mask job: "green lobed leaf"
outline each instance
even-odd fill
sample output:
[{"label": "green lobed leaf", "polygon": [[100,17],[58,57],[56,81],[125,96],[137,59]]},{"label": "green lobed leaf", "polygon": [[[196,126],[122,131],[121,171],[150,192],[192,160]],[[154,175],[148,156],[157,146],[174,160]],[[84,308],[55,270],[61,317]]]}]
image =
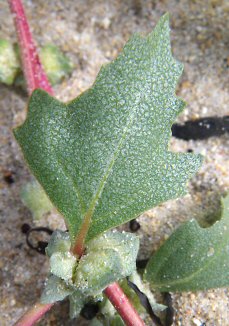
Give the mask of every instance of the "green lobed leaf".
[{"label": "green lobed leaf", "polygon": [[196,220],[192,220],[179,227],[152,257],[147,265],[144,276],[146,280],[150,282],[153,288],[162,291],[189,291],[202,290],[219,287],[229,286],[229,194],[223,201],[224,208],[221,219],[212,226],[207,228],[201,228],[198,224]]},{"label": "green lobed leaf", "polygon": [[186,182],[196,171],[200,165],[201,157],[190,153],[172,153],[168,151],[168,143],[171,136],[171,125],[184,107],[184,102],[175,96],[176,83],[182,71],[182,65],[172,57],[170,44],[168,15],[164,15],[160,20],[152,33],[145,37],[135,34],[124,47],[123,51],[113,63],[102,67],[93,87],[68,104],[63,104],[41,90],[36,90],[31,96],[27,118],[24,124],[13,132],[32,171],[39,181],[58,210],[64,215],[73,241],[86,219],[91,220],[87,241],[106,230],[128,221],[164,201],[184,195]]}]

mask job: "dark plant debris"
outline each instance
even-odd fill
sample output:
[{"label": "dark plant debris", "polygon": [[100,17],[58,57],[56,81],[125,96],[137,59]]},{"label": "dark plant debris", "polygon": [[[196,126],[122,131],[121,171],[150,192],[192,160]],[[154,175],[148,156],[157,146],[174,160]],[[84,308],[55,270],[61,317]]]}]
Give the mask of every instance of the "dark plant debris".
[{"label": "dark plant debris", "polygon": [[148,298],[143,292],[141,292],[137,286],[127,278],[127,281],[130,288],[133,289],[139,298],[140,301],[142,305],[146,310],[152,320],[155,324],[159,326],[163,326],[163,325],[159,317],[154,313]]},{"label": "dark plant debris", "polygon": [[10,185],[14,183],[15,181],[13,174],[14,176],[14,172],[13,172],[9,170],[5,170],[3,173],[3,177],[4,181]]},{"label": "dark plant debris", "polygon": [[140,225],[138,221],[135,219],[131,220],[129,223],[129,227],[132,232],[136,232],[140,229]]},{"label": "dark plant debris", "polygon": [[91,320],[92,319],[96,316],[99,311],[99,305],[94,303],[87,303],[87,305],[86,303],[80,313],[81,316],[87,320]]},{"label": "dark plant debris", "polygon": [[39,232],[45,233],[50,236],[51,236],[53,232],[54,231],[46,227],[38,227],[32,228],[27,224],[26,223],[22,225],[21,229],[22,233],[26,234],[26,242],[29,247],[30,248],[36,251],[40,254],[45,255],[45,248],[47,247],[48,243],[48,241],[38,240],[36,243],[36,245],[34,245],[34,241],[31,241],[31,234],[34,233],[41,233]]},{"label": "dark plant debris", "polygon": [[229,132],[229,116],[219,117],[214,116],[216,117],[209,117],[197,119],[193,121],[187,121],[183,124],[185,125],[176,124],[176,123],[172,125],[172,136],[180,139],[187,140],[201,140],[206,139],[210,137],[217,136],[221,136]]},{"label": "dark plant debris", "polygon": [[137,260],[136,263],[137,269],[144,269],[146,266],[149,260],[150,259],[144,259],[140,260]]},{"label": "dark plant debris", "polygon": [[31,228],[29,224],[25,223],[21,226],[21,231],[23,234],[27,234],[27,233]]},{"label": "dark plant debris", "polygon": [[174,313],[175,313],[174,309],[172,305],[172,297],[170,293],[168,292],[164,292],[164,298],[166,307],[167,305],[165,320],[165,326],[169,326],[173,325],[174,317]]}]

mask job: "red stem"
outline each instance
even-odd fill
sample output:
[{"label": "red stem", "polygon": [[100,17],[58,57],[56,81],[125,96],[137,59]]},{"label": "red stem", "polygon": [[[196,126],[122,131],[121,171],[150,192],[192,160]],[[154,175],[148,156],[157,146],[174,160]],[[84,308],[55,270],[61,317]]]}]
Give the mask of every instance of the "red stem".
[{"label": "red stem", "polygon": [[[21,52],[21,58],[29,96],[36,88],[40,88],[46,91],[53,96],[53,91],[41,64],[35,45],[33,41],[29,26],[21,0],[8,0],[12,14],[13,14]],[[112,303],[124,321],[129,326],[141,326],[145,325],[134,308],[128,300],[120,286],[116,283],[113,283],[104,290],[105,294]],[[43,304],[37,303],[16,322],[15,326],[33,326],[54,304]],[[84,248],[79,246],[78,250],[81,255],[83,252]],[[82,244],[84,239],[79,241],[75,241]]]},{"label": "red stem", "polygon": [[14,21],[18,37],[19,45],[20,47],[22,64],[25,77],[29,94],[29,95],[37,88],[43,89],[52,95],[53,91],[46,75],[43,69],[36,49],[25,13],[21,0],[8,0],[10,6],[11,12],[14,18]]},{"label": "red stem", "polygon": [[53,303],[49,304],[43,304],[37,303],[18,320],[14,325],[15,326],[31,326],[33,325],[41,319],[47,311],[49,311],[53,305]]},{"label": "red stem", "polygon": [[80,257],[79,258],[84,254],[85,246],[85,241],[87,233],[89,229],[91,218],[91,214],[84,216],[84,220],[76,238],[76,239],[71,249],[73,255]]},{"label": "red stem", "polygon": [[113,305],[127,326],[144,326],[145,324],[138,314],[134,307],[132,305],[129,301],[127,297],[124,293],[122,289],[118,284],[119,283],[111,283],[104,291],[104,292],[107,297]]}]

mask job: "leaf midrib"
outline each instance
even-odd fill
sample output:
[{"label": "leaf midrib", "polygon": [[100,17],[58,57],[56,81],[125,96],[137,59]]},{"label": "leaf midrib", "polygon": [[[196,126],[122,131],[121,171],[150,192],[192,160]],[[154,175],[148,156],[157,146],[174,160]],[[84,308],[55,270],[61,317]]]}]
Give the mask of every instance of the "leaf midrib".
[{"label": "leaf midrib", "polygon": [[135,104],[136,108],[135,110],[130,110],[130,112],[127,119],[127,123],[123,129],[123,132],[121,137],[116,148],[116,149],[111,156],[110,162],[108,165],[107,169],[106,169],[101,181],[89,205],[89,207],[87,211],[84,216],[84,220],[86,217],[91,220],[92,217],[95,209],[95,207],[102,193],[106,182],[110,175],[115,162],[118,157],[121,148],[126,138],[127,134],[128,130],[129,131],[132,124],[140,102],[140,100]]}]

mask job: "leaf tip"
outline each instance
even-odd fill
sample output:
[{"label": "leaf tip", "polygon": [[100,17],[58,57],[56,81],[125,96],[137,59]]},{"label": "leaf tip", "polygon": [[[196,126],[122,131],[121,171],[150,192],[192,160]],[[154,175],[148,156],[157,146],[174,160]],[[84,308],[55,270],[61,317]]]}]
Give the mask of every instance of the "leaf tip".
[{"label": "leaf tip", "polygon": [[162,29],[166,28],[170,29],[169,28],[170,17],[168,12],[167,12],[162,16],[160,17],[159,21],[156,26],[159,25]]}]

